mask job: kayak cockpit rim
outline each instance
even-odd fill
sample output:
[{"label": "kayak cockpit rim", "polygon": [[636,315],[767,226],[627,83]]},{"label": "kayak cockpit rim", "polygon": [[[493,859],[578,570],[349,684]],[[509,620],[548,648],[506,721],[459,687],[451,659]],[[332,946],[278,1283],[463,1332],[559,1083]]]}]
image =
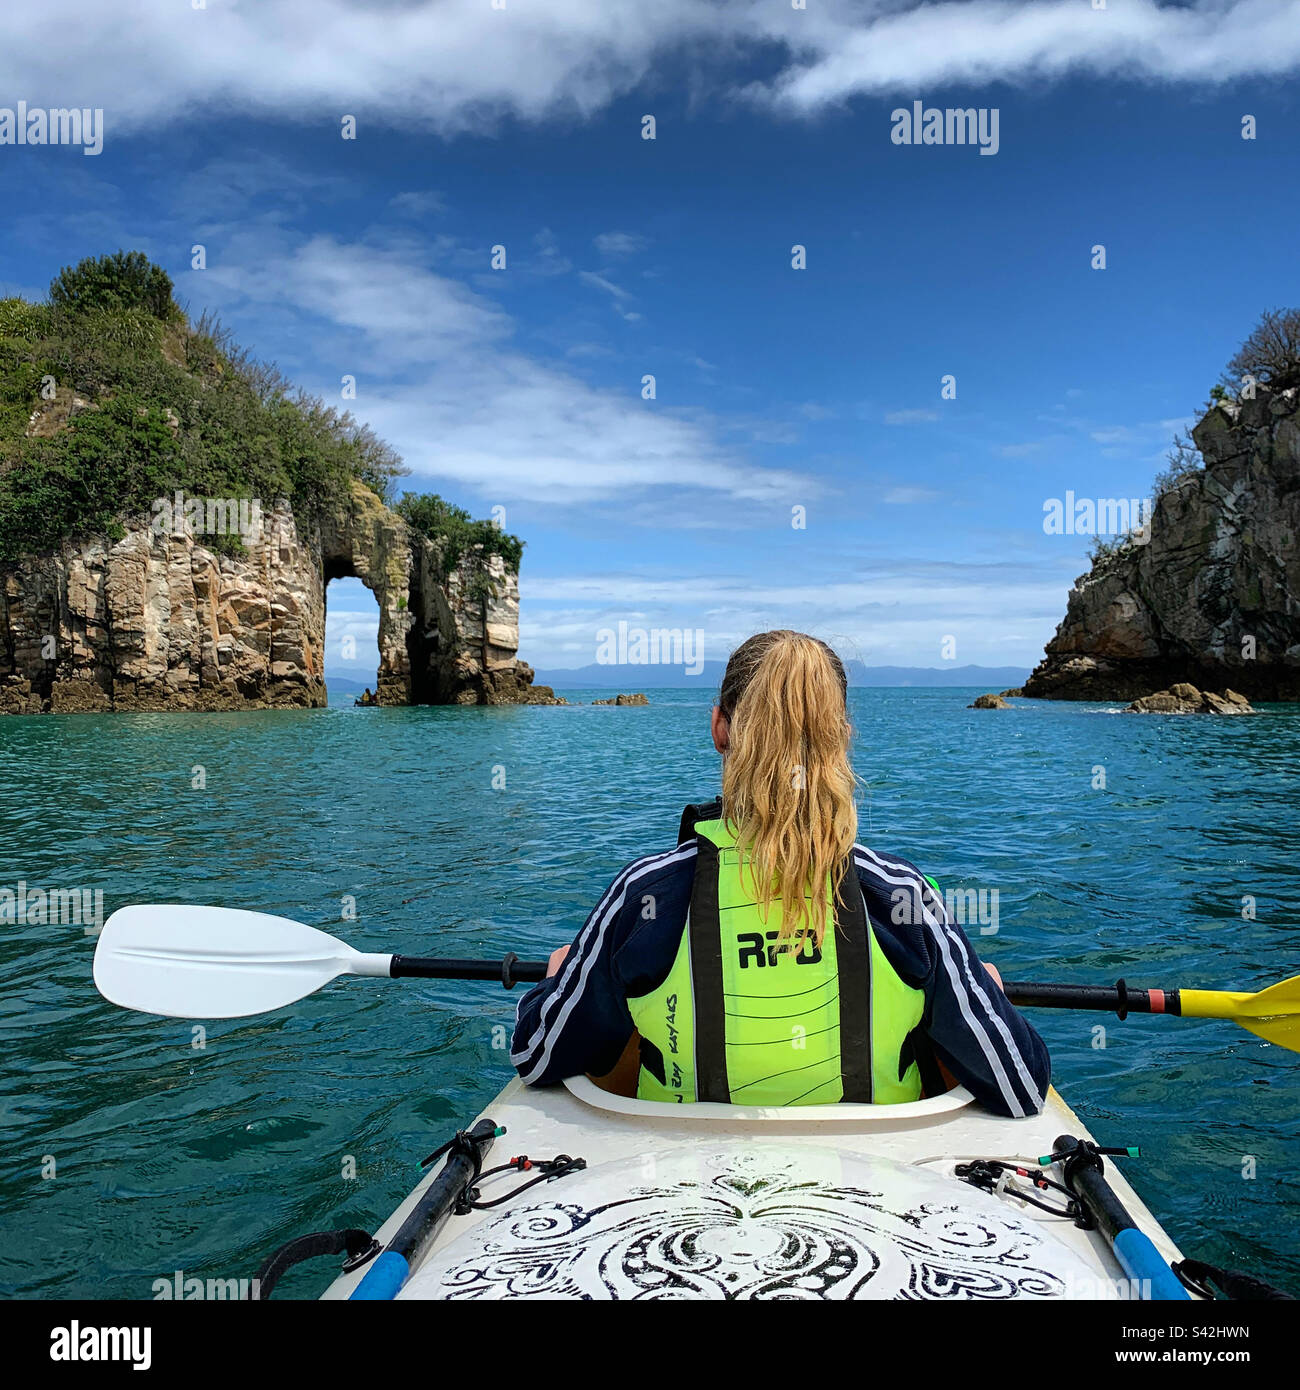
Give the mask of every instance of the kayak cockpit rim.
[{"label": "kayak cockpit rim", "polygon": [[642,1100],[604,1090],[583,1074],[565,1079],[563,1085],[577,1100],[597,1110],[644,1119],[667,1120],[674,1124],[712,1123],[775,1124],[798,1122],[893,1126],[905,1121],[936,1120],[961,1110],[975,1099],[965,1087],[957,1086],[937,1096],[916,1101],[893,1104],[847,1103],[813,1106],[756,1107],[707,1102],[677,1104]]}]

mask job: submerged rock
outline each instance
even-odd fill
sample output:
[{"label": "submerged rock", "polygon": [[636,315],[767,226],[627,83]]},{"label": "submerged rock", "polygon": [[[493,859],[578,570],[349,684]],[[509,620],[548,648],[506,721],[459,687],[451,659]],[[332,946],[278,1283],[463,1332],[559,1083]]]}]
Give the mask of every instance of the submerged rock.
[{"label": "submerged rock", "polygon": [[1163,691],[1139,698],[1129,705],[1126,712],[1189,714],[1203,713],[1220,714],[1246,714],[1255,712],[1245,697],[1232,690],[1225,690],[1222,695],[1200,690],[1188,683],[1180,682]]}]

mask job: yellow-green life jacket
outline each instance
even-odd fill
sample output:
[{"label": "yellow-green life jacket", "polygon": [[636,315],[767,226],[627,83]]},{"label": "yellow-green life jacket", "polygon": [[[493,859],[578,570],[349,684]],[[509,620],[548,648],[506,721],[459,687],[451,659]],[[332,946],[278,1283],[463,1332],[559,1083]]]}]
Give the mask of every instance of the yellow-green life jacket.
[{"label": "yellow-green life jacket", "polygon": [[921,1098],[921,1080],[908,1037],[923,1017],[923,993],[903,983],[877,943],[851,862],[847,867],[839,902],[826,881],[827,927],[819,947],[811,928],[783,938],[780,900],[772,903],[765,921],[754,898],[753,878],[724,820],[696,823],[699,848],[688,918],[671,970],[661,986],[627,1002],[642,1041],[637,1097],[668,1102],[710,1101],[767,1107],[848,1102],[897,1103]]}]

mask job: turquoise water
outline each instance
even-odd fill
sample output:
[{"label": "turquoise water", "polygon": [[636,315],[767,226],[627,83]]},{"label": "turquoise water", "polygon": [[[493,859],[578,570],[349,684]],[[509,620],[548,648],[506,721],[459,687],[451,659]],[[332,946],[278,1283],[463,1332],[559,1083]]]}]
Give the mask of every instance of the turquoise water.
[{"label": "turquoise water", "polygon": [[[717,762],[707,738],[707,696],[655,690],[650,708],[356,709],[238,714],[0,719],[0,886],[102,888],[105,911],[139,901],[208,903],[268,910],[333,930],[364,951],[535,957],[570,938],[609,879],[631,857],[673,843],[681,806],[716,792]],[[487,1102],[510,1073],[501,1042],[517,997],[490,986],[352,980],[263,1019],[212,1023],[199,1050],[190,1023],[129,1014],[102,1002],[91,984],[92,939],[79,927],[0,923],[0,1295],[150,1298],[155,1278],[249,1276],[266,1253],[291,1236],[336,1225],[376,1227],[416,1181],[418,1160]],[[1102,707],[1031,702],[1004,713],[967,711],[973,691],[854,690],[864,841],[915,860],[945,886],[998,888],[1000,930],[975,942],[1007,977],[1252,989],[1300,971],[1299,707],[1276,707],[1258,719],[1122,717]],[[1035,1011],[1052,1050],[1056,1083],[1103,1142],[1144,1146],[1125,1171],[1187,1253],[1248,1268],[1300,1292],[1300,1059],[1225,1023]],[[329,1259],[286,1276],[276,1297],[314,1296],[330,1279]],[[1256,898],[1256,920],[1242,920],[1242,896]],[[1093,1048],[1095,1024],[1107,1024],[1108,1047]],[[344,897],[356,898],[356,921],[342,921]]]}]

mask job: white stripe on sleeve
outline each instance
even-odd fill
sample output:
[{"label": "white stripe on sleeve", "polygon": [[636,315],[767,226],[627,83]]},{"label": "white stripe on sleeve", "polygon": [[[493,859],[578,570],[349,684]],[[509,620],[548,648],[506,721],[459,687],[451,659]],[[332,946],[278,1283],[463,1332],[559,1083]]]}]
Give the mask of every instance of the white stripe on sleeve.
[{"label": "white stripe on sleeve", "polygon": [[[534,1035],[526,1048],[510,1057],[525,1084],[545,1071],[556,1040],[581,996],[595,961],[604,945],[608,928],[617,918],[625,903],[629,890],[650,872],[693,858],[698,850],[695,841],[671,851],[634,861],[615,879],[589,918],[561,970],[558,983],[543,1003]],[[531,1061],[540,1045],[541,1056]]]},{"label": "white stripe on sleeve", "polygon": [[[985,991],[986,982],[977,979],[961,936],[949,930],[945,911],[930,887],[906,864],[877,854],[861,845],[854,845],[855,860],[872,875],[888,883],[914,889],[920,903],[924,920],[938,948],[962,1014],[972,1034],[979,1043],[1002,1094],[1013,1114],[1021,1116],[1029,1112],[1007,1073],[997,1047],[983,1024],[972,1011],[972,996],[981,1003],[982,1011],[1001,1038],[1007,1056],[1019,1077],[1034,1112],[1042,1109],[1043,1101],[1027,1065],[1009,1030]],[[939,906],[942,922],[932,915],[925,902],[926,890]],[[962,961],[960,971],[954,956]]]}]

